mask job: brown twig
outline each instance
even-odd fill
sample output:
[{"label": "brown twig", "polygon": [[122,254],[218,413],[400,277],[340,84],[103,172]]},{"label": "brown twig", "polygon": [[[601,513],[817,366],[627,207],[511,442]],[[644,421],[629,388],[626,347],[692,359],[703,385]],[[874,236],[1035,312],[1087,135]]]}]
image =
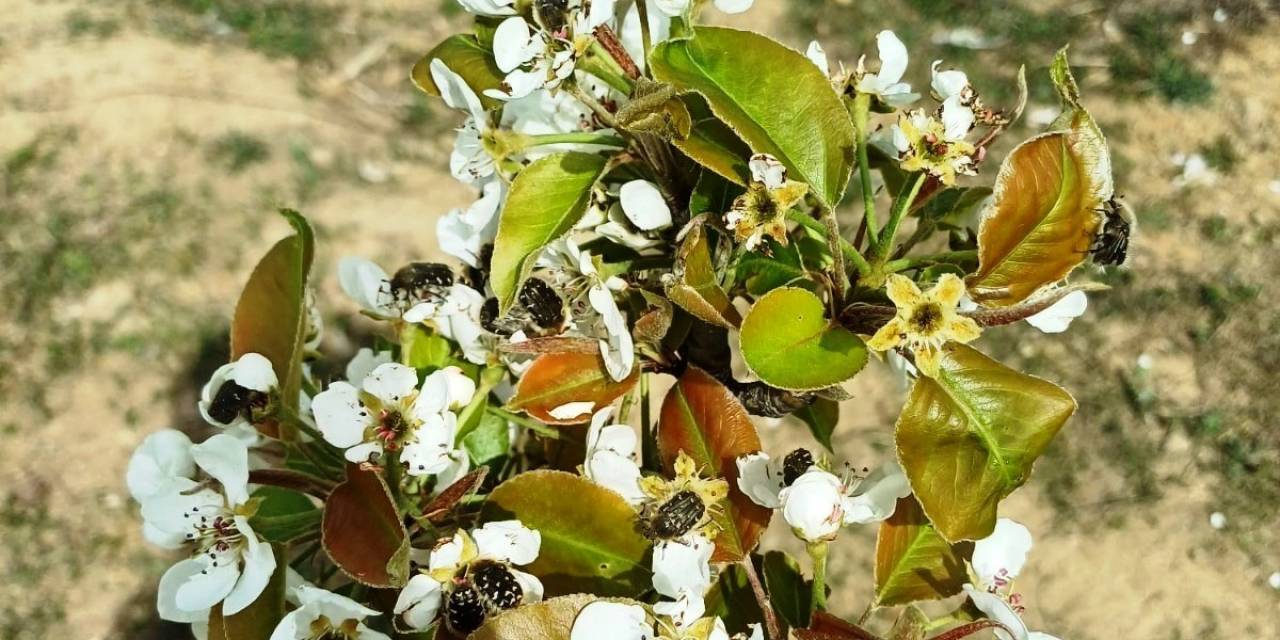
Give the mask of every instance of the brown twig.
[{"label": "brown twig", "polygon": [[773,640],[782,640],[779,624],[774,610],[749,555],[740,562],[744,568],[758,604],[764,615],[768,639]]}]

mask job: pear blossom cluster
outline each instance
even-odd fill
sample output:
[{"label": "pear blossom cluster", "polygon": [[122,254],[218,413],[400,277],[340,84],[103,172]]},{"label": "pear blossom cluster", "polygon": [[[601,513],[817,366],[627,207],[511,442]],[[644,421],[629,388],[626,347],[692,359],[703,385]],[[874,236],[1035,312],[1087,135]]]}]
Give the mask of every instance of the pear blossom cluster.
[{"label": "pear blossom cluster", "polygon": [[[639,640],[783,640],[805,624],[835,624],[826,608],[826,550],[857,524],[891,528],[918,512],[943,536],[916,459],[902,446],[863,467],[842,460],[833,434],[849,382],[875,352],[915,390],[948,384],[950,356],[997,326],[1024,321],[1045,334],[1062,333],[1087,310],[1089,285],[1052,281],[1010,304],[994,305],[982,296],[1007,294],[1009,287],[973,287],[980,240],[954,233],[957,249],[919,258],[916,245],[939,244],[918,205],[979,174],[989,145],[1019,114],[989,107],[964,71],[933,61],[927,90],[912,90],[908,47],[890,30],[875,36],[876,57],[834,63],[816,40],[801,56],[778,44],[793,76],[821,89],[781,126],[804,128],[818,97],[838,107],[830,125],[849,125],[847,157],[827,159],[849,175],[818,174],[783,139],[762,141],[704,86],[691,88],[670,77],[716,71],[679,67],[706,40],[746,32],[701,30],[704,12],[740,13],[754,0],[456,0],[475,19],[475,33],[436,48],[413,69],[413,81],[457,113],[448,169],[472,194],[461,206],[436,212],[435,237],[448,263],[431,254],[377,261],[359,255],[317,260],[306,220],[292,216],[306,280],[286,300],[296,314],[238,308],[232,360],[214,370],[196,402],[202,429],[157,431],[141,443],[130,461],[126,482],[141,511],[143,538],[179,558],[160,579],[156,607],[162,619],[191,624],[197,638],[229,620],[274,615],[270,640],[468,637],[518,628],[538,637]],[[1024,525],[992,515],[948,541],[966,575],[923,587],[957,608],[937,626],[982,614],[999,640],[1055,640],[1024,623],[1028,602],[1014,587],[1033,542]],[[1072,244],[1073,258],[1105,250],[1107,267],[1124,261],[1129,226],[1115,197],[1107,197]],[[336,280],[345,310],[372,339],[359,344],[328,338],[316,293],[321,278]],[[761,543],[770,521],[786,527],[809,555],[809,565],[766,563]],[[866,210],[861,229],[843,233],[833,208],[856,177]],[[286,273],[254,273],[241,305],[296,283],[296,264]],[[889,185],[888,170],[906,177],[883,228],[871,212]],[[775,605],[786,586],[810,591],[804,616]],[[746,574],[750,603],[728,601],[723,581]],[[987,223],[997,193],[982,198],[959,226]],[[789,432],[806,422],[821,450]],[[571,177],[531,184],[548,166]],[[761,303],[778,292],[789,297],[780,311]],[[736,606],[761,613],[740,624]],[[887,170],[871,177],[870,152]],[[837,380],[821,377],[844,366],[852,371]],[[568,159],[596,168],[584,178]],[[982,405],[952,421],[978,420]],[[897,236],[904,219],[917,233]],[[955,486],[957,497],[983,487]]]}]

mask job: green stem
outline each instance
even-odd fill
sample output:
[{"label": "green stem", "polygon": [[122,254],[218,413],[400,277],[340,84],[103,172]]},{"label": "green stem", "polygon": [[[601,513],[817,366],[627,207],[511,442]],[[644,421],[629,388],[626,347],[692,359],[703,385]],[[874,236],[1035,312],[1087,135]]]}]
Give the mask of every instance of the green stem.
[{"label": "green stem", "polygon": [[[870,273],[871,266],[852,244],[842,237],[839,237],[839,246],[843,256],[851,262],[862,276]],[[826,235],[827,231],[826,225],[802,212],[792,210],[787,213],[787,218],[812,230]]]},{"label": "green stem", "polygon": [[629,96],[633,88],[632,82],[628,79],[625,71],[602,45],[597,41],[592,43],[588,53],[578,61],[577,68],[598,78],[613,88]]},{"label": "green stem", "polygon": [[637,0],[636,5],[639,21],[640,19],[643,51],[643,60],[647,72],[648,56],[652,46],[651,32],[648,17],[647,0]]},{"label": "green stem", "polygon": [[921,173],[908,183],[903,185],[903,191],[895,201],[888,222],[882,232],[879,241],[879,251],[874,253],[876,264],[882,266],[890,254],[902,220],[914,201],[927,178],[927,174]]},{"label": "green stem", "polygon": [[456,444],[462,442],[463,438],[476,428],[479,423],[477,412],[482,411],[488,403],[490,392],[502,379],[505,373],[503,367],[495,367],[491,366],[484,369],[481,373],[479,383],[470,403],[458,414],[457,423],[459,427],[455,439]]},{"label": "green stem", "polygon": [[858,168],[864,204],[864,212],[870,249],[874,253],[879,250],[879,229],[875,206],[875,196],[872,185],[868,149],[868,132],[871,95],[860,92],[854,99],[851,112],[856,134],[856,141]]},{"label": "green stem", "polygon": [[560,439],[560,434],[556,429],[531,418],[517,414],[496,406],[492,406],[488,408],[489,412],[506,420],[529,429],[545,437],[552,439]]},{"label": "green stem", "polygon": [[809,544],[807,548],[813,564],[812,599],[813,610],[825,610],[827,606],[826,601],[826,581],[828,549],[828,543],[823,541]]},{"label": "green stem", "polygon": [[957,251],[945,252],[937,254],[889,261],[884,264],[883,273],[894,273],[911,269],[929,266],[941,263],[960,263],[978,259],[976,250]]},{"label": "green stem", "polygon": [[832,256],[833,262],[831,271],[834,289],[833,293],[837,309],[842,307],[847,287],[847,276],[841,243],[842,237],[840,233],[836,214],[833,208],[824,206],[822,210],[822,217],[825,228],[829,250]]},{"label": "green stem", "polygon": [[656,434],[653,429],[651,416],[649,378],[647,373],[641,372],[639,381],[640,391],[642,468],[656,472],[660,467],[658,456]]},{"label": "green stem", "polygon": [[622,148],[626,146],[626,141],[620,137],[611,135],[593,132],[572,132],[567,133],[535,135],[527,136],[527,146],[534,146],[566,143],[579,144],[589,144],[611,146]]},{"label": "green stem", "polygon": [[[607,127],[617,130],[618,126],[616,119],[613,114],[596,99],[580,87],[575,84],[570,86],[568,89],[571,94],[590,109]],[[629,95],[630,90],[626,91]]]}]

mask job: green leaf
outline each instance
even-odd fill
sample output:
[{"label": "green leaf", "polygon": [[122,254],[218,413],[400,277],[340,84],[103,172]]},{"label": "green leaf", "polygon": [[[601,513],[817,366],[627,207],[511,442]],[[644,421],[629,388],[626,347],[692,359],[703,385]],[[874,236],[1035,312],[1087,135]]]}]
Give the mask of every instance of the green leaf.
[{"label": "green leaf", "polygon": [[251,605],[231,616],[223,616],[221,602],[210,610],[208,639],[213,640],[269,640],[274,630],[285,613],[286,570],[288,565],[285,559],[283,548],[272,546],[276,559],[276,568],[263,591]]},{"label": "green leaf", "polygon": [[804,628],[809,626],[812,595],[811,583],[805,579],[797,561],[784,551],[770,551],[763,556],[763,578],[773,607],[780,617],[792,628]]},{"label": "green leaf", "polygon": [[819,397],[807,406],[794,413],[795,416],[804,422],[817,442],[830,452],[834,452],[831,437],[834,430],[839,421],[839,403],[833,399]]},{"label": "green leaf", "polygon": [[724,478],[729,486],[728,498],[715,520],[721,529],[712,561],[719,562],[733,562],[747,556],[757,545],[772,516],[772,511],[756,504],[738,488],[736,460],[741,456],[760,451],[761,445],[757,432],[747,413],[734,395],[713,377],[696,367],[689,367],[662,402],[657,436],[663,466],[670,477],[674,472],[674,463],[682,450],[695,461],[703,476]]},{"label": "green leaf", "polygon": [[972,553],[972,545],[965,543],[953,545],[945,540],[931,524],[915,499],[909,496],[899,500],[892,516],[881,523],[877,537],[875,573],[876,593],[875,606],[897,606],[917,601],[942,599],[960,593],[968,579],[965,562]]},{"label": "green leaf", "polygon": [[688,231],[677,253],[673,274],[676,278],[666,289],[667,296],[674,303],[703,321],[728,329],[736,328],[741,321],[737,312],[730,303],[729,297],[721,286],[712,262],[706,227],[698,223]]},{"label": "green leaf", "polygon": [[965,345],[950,343],[942,349],[940,372],[936,378],[918,377],[897,422],[895,439],[899,458],[925,513],[946,540],[978,540],[992,534],[1000,501],[1027,481],[1034,463],[1075,410],[1076,403],[1066,391],[1046,381],[1008,368]]},{"label": "green leaf", "polygon": [[641,593],[649,588],[649,542],[635,531],[635,510],[618,494],[578,475],[552,470],[539,470],[519,474],[495,488],[484,505],[483,516],[486,521],[518,519],[527,526],[540,532],[542,543],[538,558],[523,569],[541,579],[549,596],[588,592],[604,596],[619,596]]},{"label": "green leaf", "polygon": [[978,211],[984,200],[992,194],[992,189],[984,187],[948,188],[931,198],[920,211],[918,215],[924,220],[948,230],[962,230],[976,225]]},{"label": "green leaf", "polygon": [[784,246],[767,236],[768,251],[759,251],[747,252],[739,258],[737,265],[737,279],[745,284],[749,293],[755,296],[761,296],[773,290],[808,278],[808,272],[803,264],[797,243],[792,242]]},{"label": "green leaf", "polygon": [[[734,200],[744,192],[743,188],[712,171],[704,170],[700,174],[690,197],[689,209],[690,217],[694,217],[706,213],[717,219],[731,208]],[[758,255],[754,253],[747,255]]]},{"label": "green leaf", "polygon": [[492,262],[491,285],[500,303],[501,312],[506,313],[543,248],[569,231],[577,223],[589,204],[591,189],[605,169],[608,160],[603,156],[577,152],[549,155],[536,161],[522,170],[513,183],[506,203],[501,213]]},{"label": "green leaf", "polygon": [[757,301],[741,326],[741,346],[744,359],[749,368],[765,382],[779,388],[796,391],[818,390],[841,383],[857,374],[867,362],[867,352],[863,343],[855,334],[825,318],[822,301],[811,292],[795,287],[774,289]]},{"label": "green leaf", "polygon": [[408,366],[429,372],[443,368],[454,363],[452,357],[453,347],[449,340],[439,335],[429,331],[423,325],[409,325],[402,329],[400,334],[403,363]]},{"label": "green leaf", "polygon": [[[470,640],[569,640],[574,622],[581,610],[589,604],[602,598],[589,594],[575,594],[555,598],[505,611],[488,619],[484,625],[469,636]],[[632,601],[622,601],[637,604]]]},{"label": "green leaf", "polygon": [[252,497],[261,501],[256,512],[250,519],[250,524],[254,531],[270,542],[283,545],[318,530],[322,511],[306,496],[298,492],[273,486],[265,486],[254,491]]},{"label": "green leaf", "polygon": [[484,95],[485,90],[499,88],[506,75],[497,66],[491,50],[480,43],[476,36],[464,34],[457,34],[446,39],[436,46],[413,66],[411,73],[411,79],[418,88],[429,95],[439,97],[440,92],[431,75],[430,64],[433,59],[440,59],[451,70],[463,78],[479,98],[485,109],[493,109],[503,105],[502,101]]},{"label": "green leaf", "polygon": [[747,161],[752,154],[751,149],[731,128],[715,116],[703,98],[696,94],[688,94],[682,99],[692,120],[688,137],[671,139],[672,144],[689,158],[733,184],[745,186],[750,178],[750,170]]},{"label": "green leaf", "polygon": [[792,171],[792,178],[808,183],[821,203],[832,207],[840,201],[854,164],[855,140],[851,118],[826,76],[802,54],[757,33],[716,27],[694,27],[692,38],[662,42],[654,47],[649,59],[655,78],[685,91],[697,92],[705,98],[715,115],[730,127],[757,153],[768,153],[779,159]]},{"label": "green leaf", "polygon": [[507,421],[499,416],[486,412],[480,419],[478,426],[464,437],[462,444],[474,464],[481,465],[507,454],[510,447],[510,433]]},{"label": "green leaf", "polygon": [[[308,222],[298,213],[287,209],[279,211],[295,229],[295,234],[276,243],[255,267],[237,303],[231,329],[231,354],[233,361],[247,353],[258,353],[269,359],[280,382],[279,400],[296,411],[301,384],[303,351],[307,328],[305,290],[314,252],[314,235]],[[279,425],[272,423],[259,426],[268,436],[281,436]]]},{"label": "green leaf", "polygon": [[322,525],[322,543],[330,558],[347,575],[361,584],[378,588],[400,587],[407,581],[409,570],[409,537],[385,481],[376,471],[363,469],[360,465],[348,464],[347,480],[336,487],[325,503]]},{"label": "green leaf", "polygon": [[763,616],[744,568],[739,563],[725,565],[720,571],[715,582],[705,596],[706,616],[713,616],[721,618],[729,632],[745,631],[750,623],[762,621]]}]

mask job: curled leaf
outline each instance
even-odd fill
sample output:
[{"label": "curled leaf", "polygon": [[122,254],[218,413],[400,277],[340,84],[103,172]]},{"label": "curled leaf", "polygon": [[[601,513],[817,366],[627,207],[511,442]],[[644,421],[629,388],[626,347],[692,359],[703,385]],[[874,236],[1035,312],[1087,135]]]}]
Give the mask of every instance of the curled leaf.
[{"label": "curled leaf", "polygon": [[[508,403],[508,408],[514,411],[522,411],[547,424],[579,424],[586,421],[591,411],[608,405],[631,389],[638,380],[639,368],[635,368],[630,376],[621,382],[615,382],[603,365],[597,348],[594,353],[555,353],[542,355],[537,358],[517,384],[515,394]],[[591,403],[591,409],[567,418],[555,416],[556,409],[572,403]]]},{"label": "curled leaf", "polygon": [[703,321],[728,329],[736,329],[741,319],[718,280],[712,261],[705,225],[692,225],[678,250],[674,272],[675,281],[667,287],[667,294],[671,301]]},{"label": "curled leaf", "polygon": [[338,485],[326,500],[322,523],[322,543],[330,558],[347,575],[361,584],[379,588],[401,587],[407,580],[409,572],[409,538],[385,481],[378,472],[360,465],[348,464],[346,481]]}]

